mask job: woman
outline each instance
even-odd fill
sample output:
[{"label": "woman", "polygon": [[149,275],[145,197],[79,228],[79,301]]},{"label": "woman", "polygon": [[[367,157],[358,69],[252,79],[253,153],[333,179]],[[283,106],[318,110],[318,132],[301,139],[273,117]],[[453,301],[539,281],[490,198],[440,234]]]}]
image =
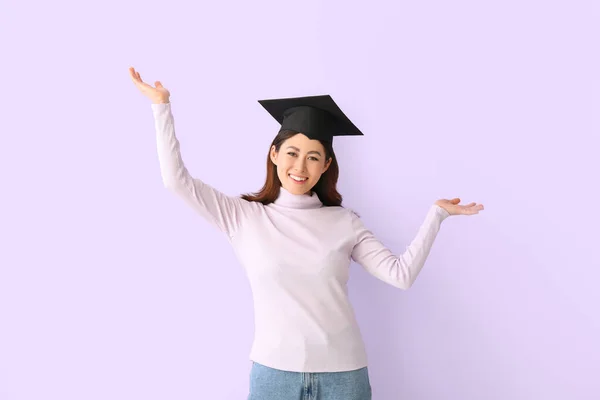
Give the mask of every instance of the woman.
[{"label": "woman", "polygon": [[282,125],[268,152],[266,184],[258,193],[239,197],[227,196],[189,174],[182,160],[175,132],[169,92],[158,80],[153,87],[143,82],[139,73],[130,67],[130,76],[141,92],[152,100],[160,166],[164,185],[179,195],[204,218],[226,234],[246,272],[252,289],[255,311],[255,336],[250,356],[252,362],[249,400],[296,400],[300,399],[339,400],[370,400],[371,396],[365,348],[348,298],[346,286],[351,259],[355,261],[376,277],[399,288],[409,289],[425,262],[443,220],[449,216],[477,214],[484,207],[475,203],[459,205],[460,199],[438,200],[431,207],[416,237],[402,256],[396,256],[365,228],[357,214],[341,206],[342,196],[337,192],[338,166],[332,146],[332,136],[344,134],[362,134],[343,114],[328,96],[294,99],[265,100],[260,102]]}]

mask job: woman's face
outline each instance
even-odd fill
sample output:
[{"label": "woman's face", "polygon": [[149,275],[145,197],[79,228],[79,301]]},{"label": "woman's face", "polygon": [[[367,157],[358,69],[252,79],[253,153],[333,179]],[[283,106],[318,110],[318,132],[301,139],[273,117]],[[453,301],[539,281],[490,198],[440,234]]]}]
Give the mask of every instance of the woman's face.
[{"label": "woman's face", "polygon": [[312,140],[303,134],[299,133],[284,141],[277,153],[273,145],[270,154],[271,160],[277,167],[277,173],[283,187],[292,194],[305,194],[309,192],[319,180],[321,176],[329,167],[331,160],[325,160],[325,150],[322,144],[317,140]]}]

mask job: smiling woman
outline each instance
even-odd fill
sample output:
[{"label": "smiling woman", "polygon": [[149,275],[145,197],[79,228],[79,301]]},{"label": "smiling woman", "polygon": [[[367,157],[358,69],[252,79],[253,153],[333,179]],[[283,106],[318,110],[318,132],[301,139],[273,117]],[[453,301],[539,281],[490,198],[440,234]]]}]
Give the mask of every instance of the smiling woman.
[{"label": "smiling woman", "polygon": [[294,194],[307,194],[313,190],[325,206],[341,206],[342,197],[336,188],[339,172],[338,164],[331,142],[311,139],[305,135],[292,130],[282,129],[273,140],[267,156],[267,173],[265,185],[256,193],[243,195],[242,198],[249,201],[256,201],[266,205],[275,201],[279,195],[280,186]]},{"label": "smiling woman", "polygon": [[334,136],[347,135],[363,135],[361,131],[350,121],[329,95],[263,100],[258,102],[281,124],[281,128],[271,144],[267,159],[267,173],[265,185],[256,193],[242,195],[243,200],[259,202],[266,205],[274,202],[278,197],[282,188],[295,195],[310,195],[314,192],[325,206],[342,206],[342,197],[336,188],[339,170],[332,143]]},{"label": "smiling woman", "polygon": [[366,349],[348,295],[349,266],[353,260],[378,279],[400,289],[409,289],[422,269],[444,220],[454,214],[477,214],[483,205],[458,206],[457,200],[442,199],[431,206],[418,232],[403,254],[393,254],[363,223],[357,213],[341,206],[342,198],[336,188],[339,172],[332,144],[334,135],[363,135],[328,96],[264,100],[260,102],[281,125],[268,151],[266,183],[255,195],[229,196],[189,173],[181,156],[169,92],[158,80],[153,87],[143,82],[139,74],[131,67],[130,74],[136,86],[152,101],[159,161],[164,186],[180,196],[190,206],[227,236],[247,274],[252,291],[255,313],[255,335],[250,355],[252,361],[249,400],[289,400],[293,399],[330,400],[370,400],[371,396]]}]

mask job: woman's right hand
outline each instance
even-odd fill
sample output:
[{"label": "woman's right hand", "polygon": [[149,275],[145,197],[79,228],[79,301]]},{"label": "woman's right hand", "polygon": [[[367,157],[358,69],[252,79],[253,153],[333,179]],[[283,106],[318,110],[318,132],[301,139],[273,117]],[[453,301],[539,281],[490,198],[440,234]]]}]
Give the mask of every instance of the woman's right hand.
[{"label": "woman's right hand", "polygon": [[132,67],[129,68],[130,75],[134,83],[143,94],[152,100],[153,103],[157,104],[164,103],[168,103],[170,98],[170,92],[162,85],[160,81],[155,82],[155,87],[143,82],[139,73]]}]

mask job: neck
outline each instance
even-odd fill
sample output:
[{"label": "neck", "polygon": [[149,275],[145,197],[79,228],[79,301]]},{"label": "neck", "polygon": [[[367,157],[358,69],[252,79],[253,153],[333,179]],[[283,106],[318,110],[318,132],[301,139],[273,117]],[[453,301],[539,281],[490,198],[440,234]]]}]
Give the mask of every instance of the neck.
[{"label": "neck", "polygon": [[321,208],[323,204],[316,193],[312,191],[312,190],[304,194],[294,194],[289,191],[282,186],[281,185],[279,194],[277,199],[275,200],[274,204],[285,207],[289,208],[306,209],[312,209]]}]

